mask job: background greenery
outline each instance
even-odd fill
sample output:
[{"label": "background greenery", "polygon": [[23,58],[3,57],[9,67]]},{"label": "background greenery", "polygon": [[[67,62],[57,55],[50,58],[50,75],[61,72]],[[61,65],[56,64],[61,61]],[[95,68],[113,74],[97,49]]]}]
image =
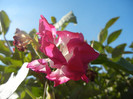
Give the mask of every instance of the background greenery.
[{"label": "background greenery", "polygon": [[[89,42],[88,40],[88,42],[94,49],[100,53],[100,56],[95,61],[91,62],[88,66],[89,67],[88,76],[90,78],[90,82],[86,83],[82,81],[70,81],[66,83],[53,88],[53,82],[50,82],[51,85],[47,88],[47,92],[52,98],[54,97],[57,99],[118,99],[132,99],[133,97],[133,47],[133,43],[132,41],[130,46],[127,46],[132,49],[130,51],[126,51],[125,48],[127,44],[126,43],[120,44],[113,48],[110,44],[116,40],[118,38],[122,31],[122,29],[120,29],[111,33],[108,33],[108,29],[120,18],[118,17],[114,17],[108,21],[100,32],[98,36],[99,40],[95,41],[93,40]],[[30,62],[35,59],[39,58],[31,47],[33,45],[28,45],[27,51],[23,52],[18,51],[18,49],[12,50],[14,48],[13,43],[13,41],[10,41],[5,38],[5,36],[7,32],[10,25],[10,20],[8,16],[5,11],[1,11],[0,14],[0,34],[4,36],[4,40],[0,40],[0,58],[1,62],[0,69],[0,84],[1,84],[5,83],[8,79],[11,73],[13,72],[17,73],[17,72],[24,62]],[[45,78],[45,74],[37,73],[34,72],[30,70],[28,76],[25,80],[19,87],[16,92],[17,92],[20,97],[20,99],[29,99],[31,98],[36,99],[34,98],[42,99],[43,97],[44,87],[46,79]],[[71,12],[65,16],[62,20],[66,20],[59,26],[58,30],[64,30],[70,22],[71,23],[77,23],[76,16],[74,16],[73,12]],[[36,39],[37,35],[36,34],[37,31],[34,29],[28,33],[32,38]],[[58,23],[53,15],[51,18],[51,23],[54,25]],[[128,54],[128,56],[126,57],[123,55]]]}]

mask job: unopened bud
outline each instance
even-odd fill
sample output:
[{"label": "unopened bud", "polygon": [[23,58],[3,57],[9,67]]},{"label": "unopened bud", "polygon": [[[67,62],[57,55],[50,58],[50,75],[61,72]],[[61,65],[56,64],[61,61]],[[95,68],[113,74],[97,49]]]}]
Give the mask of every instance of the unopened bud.
[{"label": "unopened bud", "polygon": [[19,49],[17,50],[24,51],[26,48],[27,50],[26,45],[27,45],[31,43],[32,42],[32,38],[26,33],[25,32],[20,30],[20,29],[17,28],[15,34],[14,38],[13,36],[14,40],[13,45],[17,47]]},{"label": "unopened bud", "polygon": [[97,75],[97,73],[96,72],[89,69],[87,70],[87,74],[86,74],[90,81],[94,81],[94,80]]}]

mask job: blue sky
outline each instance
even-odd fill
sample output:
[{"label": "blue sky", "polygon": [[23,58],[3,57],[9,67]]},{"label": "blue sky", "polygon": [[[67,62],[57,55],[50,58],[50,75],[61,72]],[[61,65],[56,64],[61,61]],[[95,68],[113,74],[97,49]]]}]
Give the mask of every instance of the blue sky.
[{"label": "blue sky", "polygon": [[133,40],[133,32],[132,34],[133,26],[133,1],[131,0],[0,0],[0,10],[5,10],[8,15],[11,21],[10,29],[9,30],[6,36],[7,40],[12,40],[14,35],[15,29],[19,28],[27,32],[29,32],[34,28],[38,30],[39,19],[41,14],[45,16],[49,22],[51,22],[50,17],[54,15],[57,19],[58,22],[61,18],[61,17],[68,13],[69,11],[73,11],[73,12],[77,18],[78,25],[69,24],[67,28],[66,29],[70,31],[77,32],[82,32],[84,36],[87,41],[94,40],[98,40],[98,35],[100,31],[105,25],[108,20],[114,17],[120,16],[119,20],[109,29],[109,34],[114,31],[118,30],[119,29],[123,29],[122,33],[118,39],[114,42],[110,44],[115,47],[117,45],[123,43],[127,43],[128,45],[129,46]]}]

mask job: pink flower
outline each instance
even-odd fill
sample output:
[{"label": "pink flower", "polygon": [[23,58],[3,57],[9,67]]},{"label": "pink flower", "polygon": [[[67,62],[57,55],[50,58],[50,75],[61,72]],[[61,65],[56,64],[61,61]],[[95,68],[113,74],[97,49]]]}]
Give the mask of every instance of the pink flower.
[{"label": "pink flower", "polygon": [[29,63],[27,67],[37,72],[42,72],[47,74],[46,78],[52,81],[54,81],[54,86],[64,83],[70,80],[74,80],[76,81],[81,79],[87,82],[89,81],[88,77],[86,75],[88,67],[88,63],[96,59],[99,55],[98,53],[85,42],[84,39],[83,35],[80,33],[75,33],[67,31],[56,31],[55,27],[47,22],[47,21],[42,15],[41,18],[39,21],[39,33],[37,33],[40,37],[39,42],[41,45],[40,50],[49,58],[43,59],[35,60],[30,63]]}]

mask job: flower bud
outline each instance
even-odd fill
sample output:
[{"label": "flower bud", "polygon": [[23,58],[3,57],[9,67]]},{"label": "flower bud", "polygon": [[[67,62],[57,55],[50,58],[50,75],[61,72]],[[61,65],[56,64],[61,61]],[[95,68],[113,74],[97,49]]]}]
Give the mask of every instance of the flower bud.
[{"label": "flower bud", "polygon": [[32,42],[32,38],[26,33],[25,32],[20,30],[20,29],[17,28],[15,34],[14,38],[13,36],[14,40],[13,45],[17,47],[19,49],[17,50],[24,51],[26,48],[27,50],[26,45],[27,45],[31,43]]},{"label": "flower bud", "polygon": [[90,81],[94,81],[96,76],[97,76],[97,73],[96,72],[89,69],[87,70],[87,74],[86,74]]}]

